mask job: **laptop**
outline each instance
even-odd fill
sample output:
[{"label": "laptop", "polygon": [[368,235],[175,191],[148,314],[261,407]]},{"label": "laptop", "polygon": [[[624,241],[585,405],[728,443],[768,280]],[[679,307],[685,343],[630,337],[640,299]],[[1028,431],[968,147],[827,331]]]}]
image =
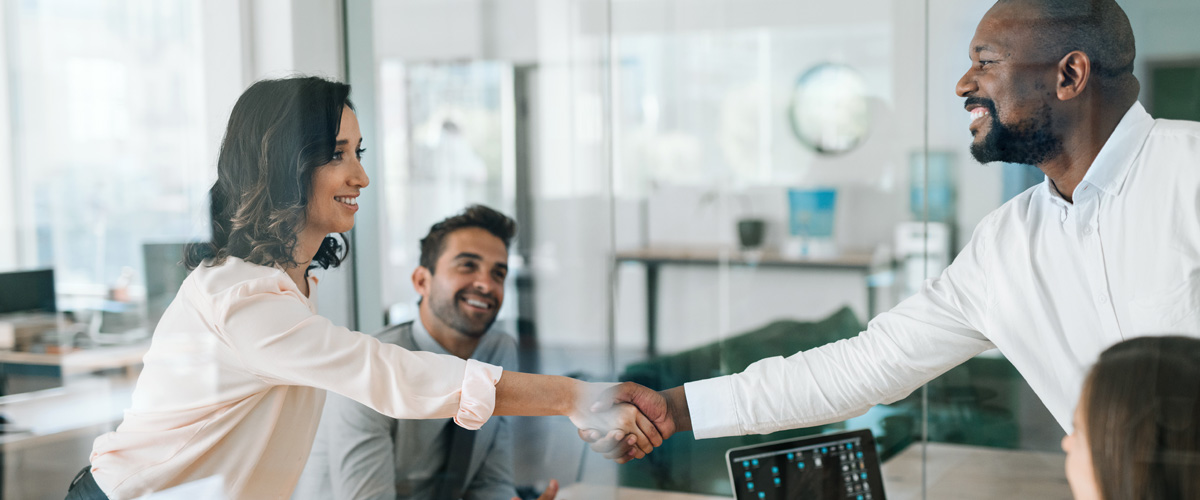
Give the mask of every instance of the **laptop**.
[{"label": "laptop", "polygon": [[881,470],[873,436],[869,429],[864,429],[790,439],[733,448],[726,452],[726,462],[736,500],[797,499],[838,500],[885,500]]}]

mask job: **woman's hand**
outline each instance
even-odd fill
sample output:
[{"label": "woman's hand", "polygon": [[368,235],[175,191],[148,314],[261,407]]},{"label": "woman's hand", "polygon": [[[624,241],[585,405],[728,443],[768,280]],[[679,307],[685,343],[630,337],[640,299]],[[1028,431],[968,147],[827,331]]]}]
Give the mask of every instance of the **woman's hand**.
[{"label": "woman's hand", "polygon": [[[616,403],[627,403],[635,405],[653,424],[663,440],[680,430],[691,430],[690,416],[687,410],[686,396],[682,386],[659,392],[631,382],[627,382],[611,386],[599,394],[591,408],[595,411],[601,411]],[[579,429],[579,437],[589,443],[592,450],[610,456],[634,455],[634,443],[625,441],[625,436],[612,433],[607,434],[593,429]]]},{"label": "woman's hand", "polygon": [[[580,431],[604,437],[604,446],[591,446],[594,450],[619,463],[624,463],[636,458],[643,458],[656,447],[662,444],[663,439],[653,422],[649,419],[634,405],[622,403],[614,404],[609,393],[617,384],[578,383],[572,408],[567,415]],[[607,398],[606,404],[596,404],[600,398]]]},{"label": "woman's hand", "polygon": [[[652,420],[643,415],[638,405],[645,404],[641,398],[620,399],[626,397],[612,391],[629,385],[589,383],[565,377],[505,371],[496,386],[496,399],[493,415],[521,415],[526,416],[559,415],[567,416],[581,431],[604,437],[606,442],[613,440],[619,444],[603,454],[607,457],[621,463],[644,456],[662,443],[663,436]],[[594,442],[592,448],[599,450]],[[663,428],[674,429],[664,424]]]},{"label": "woman's hand", "polygon": [[643,458],[656,447],[662,444],[662,439],[653,423],[634,406],[626,403],[621,403],[599,411],[593,411],[589,408],[581,408],[568,417],[582,431],[589,430],[603,434],[612,445],[603,449],[594,447],[593,449],[604,454],[605,458],[611,459],[619,463],[624,463],[636,458]]}]

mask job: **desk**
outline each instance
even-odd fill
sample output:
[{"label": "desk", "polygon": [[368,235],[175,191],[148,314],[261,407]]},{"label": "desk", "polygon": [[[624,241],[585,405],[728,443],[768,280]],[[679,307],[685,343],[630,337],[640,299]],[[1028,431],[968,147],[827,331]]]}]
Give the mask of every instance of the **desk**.
[{"label": "desk", "polygon": [[607,500],[611,499],[634,500],[728,500],[732,497],[722,496],[714,496],[689,493],[673,492],[626,487],[605,486],[583,483],[575,483],[561,489],[555,500]]},{"label": "desk", "polygon": [[[1060,453],[1012,450],[940,443],[928,443],[925,464],[929,487],[928,496],[922,496],[922,446],[917,442],[881,466],[887,500],[1006,500],[1014,498],[1032,498],[1042,500],[1070,500],[1072,496],[1065,475],[1065,455]],[[716,496],[577,483],[565,487],[557,497],[561,500],[621,499],[634,500],[729,500],[732,496]]]},{"label": "desk", "polygon": [[[87,452],[78,448],[86,444],[88,452],[93,438],[114,428],[123,418],[124,410],[130,406],[139,365],[149,346],[149,341],[134,345],[101,347],[62,354],[46,354],[8,351],[0,351],[0,364],[43,368],[57,373],[63,382],[61,387],[0,397],[0,410],[17,431],[0,433],[0,498],[60,498],[65,492],[64,486],[86,462]],[[95,370],[125,369],[121,373],[104,376],[91,375]]]},{"label": "desk", "polygon": [[34,353],[8,350],[0,350],[0,363],[9,364],[51,366],[61,367],[62,375],[66,376],[106,369],[132,367],[141,364],[142,360],[149,348],[151,342],[147,340],[133,344],[108,346],[85,349],[79,349],[63,354]]},{"label": "desk", "polygon": [[1072,496],[1065,475],[1065,454],[1059,453],[1001,449],[941,443],[928,443],[925,463],[929,494],[923,498],[921,489],[922,445],[915,443],[881,466],[888,500],[950,499],[977,500],[1028,498],[1043,500],[1071,500]]},{"label": "desk", "polygon": [[616,253],[616,263],[640,263],[646,267],[646,307],[647,355],[652,358],[657,355],[657,314],[659,271],[662,266],[671,265],[716,267],[725,265],[743,267],[764,267],[821,270],[846,271],[862,274],[867,295],[868,320],[875,315],[875,301],[867,281],[871,271],[872,258],[871,254],[850,253],[828,258],[801,258],[785,256],[775,251],[745,251],[716,248],[683,248],[653,247]]}]

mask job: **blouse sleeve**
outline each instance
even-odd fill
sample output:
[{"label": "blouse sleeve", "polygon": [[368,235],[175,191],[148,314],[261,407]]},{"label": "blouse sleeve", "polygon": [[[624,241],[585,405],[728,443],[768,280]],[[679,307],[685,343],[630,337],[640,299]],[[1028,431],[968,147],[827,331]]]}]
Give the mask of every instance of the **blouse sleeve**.
[{"label": "blouse sleeve", "polygon": [[453,417],[457,424],[468,429],[478,429],[491,415],[495,406],[495,387],[502,373],[502,368],[477,361],[426,352],[413,352],[337,325],[310,310],[296,289],[278,279],[263,278],[241,283],[214,297],[214,311],[218,329],[249,371],[268,383],[311,386],[341,394],[392,418],[421,419]]}]

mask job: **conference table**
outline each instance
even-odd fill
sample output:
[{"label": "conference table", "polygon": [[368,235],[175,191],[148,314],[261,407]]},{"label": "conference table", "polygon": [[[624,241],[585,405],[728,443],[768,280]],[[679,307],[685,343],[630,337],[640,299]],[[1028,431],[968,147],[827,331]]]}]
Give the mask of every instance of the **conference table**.
[{"label": "conference table", "polygon": [[[1072,496],[1065,475],[1064,465],[1065,455],[1061,453],[1001,449],[941,443],[913,444],[881,466],[887,500],[1006,500],[1016,498],[1047,500],[1070,500]],[[558,496],[559,500],[620,499],[631,500],[729,500],[732,496],[719,496],[575,483],[564,488]],[[927,495],[922,496],[923,482],[928,485]]]}]

